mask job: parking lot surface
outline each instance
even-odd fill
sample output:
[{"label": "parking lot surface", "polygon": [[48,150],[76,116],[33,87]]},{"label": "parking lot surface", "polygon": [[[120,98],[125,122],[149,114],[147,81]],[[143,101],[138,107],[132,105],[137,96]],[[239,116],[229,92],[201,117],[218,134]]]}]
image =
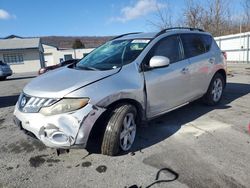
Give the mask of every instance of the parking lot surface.
[{"label": "parking lot surface", "polygon": [[84,149],[74,150],[57,156],[55,149],[46,148],[43,144],[24,135],[12,122],[12,117],[14,106],[23,87],[33,78],[33,74],[14,75],[7,80],[0,82],[0,187],[119,187],[188,187],[250,187],[250,79],[250,66],[230,66],[229,70],[228,83],[222,103],[215,107],[208,107],[197,101],[154,120],[150,122],[147,127],[139,128],[136,142],[133,148],[133,152],[114,157],[104,156],[98,153],[90,153]]}]

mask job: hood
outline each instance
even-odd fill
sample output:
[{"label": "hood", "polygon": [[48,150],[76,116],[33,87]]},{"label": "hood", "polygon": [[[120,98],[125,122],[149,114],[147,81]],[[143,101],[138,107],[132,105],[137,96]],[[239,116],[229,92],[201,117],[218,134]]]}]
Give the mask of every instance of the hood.
[{"label": "hood", "polygon": [[90,84],[94,82],[105,78],[118,72],[119,70],[120,69],[115,69],[104,71],[79,70],[73,69],[66,67],[62,67],[64,68],[57,69],[53,71],[51,71],[40,76],[39,76],[26,85],[23,92],[31,96],[41,97],[48,98],[61,98],[73,91]]}]

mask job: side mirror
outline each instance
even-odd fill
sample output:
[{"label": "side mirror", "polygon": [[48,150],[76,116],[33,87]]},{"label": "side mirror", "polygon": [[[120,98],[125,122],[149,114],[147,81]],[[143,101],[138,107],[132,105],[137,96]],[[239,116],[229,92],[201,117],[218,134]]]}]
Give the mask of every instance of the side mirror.
[{"label": "side mirror", "polygon": [[150,59],[149,66],[151,68],[156,68],[165,67],[169,65],[170,63],[170,62],[169,58],[162,56],[154,56]]}]

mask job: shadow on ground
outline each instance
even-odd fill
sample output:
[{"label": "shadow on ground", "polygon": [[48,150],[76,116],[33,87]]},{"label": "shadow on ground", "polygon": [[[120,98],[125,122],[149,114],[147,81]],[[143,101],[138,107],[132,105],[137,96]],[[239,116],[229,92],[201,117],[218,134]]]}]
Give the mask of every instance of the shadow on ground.
[{"label": "shadow on ground", "polygon": [[[205,105],[199,100],[193,102],[188,105],[181,108],[168,113],[167,114],[153,120],[148,123],[148,126],[144,127],[139,127],[137,130],[137,137],[131,152],[139,151],[146,148],[156,144],[166,139],[174,134],[184,125],[202,116],[207,113],[216,109],[224,109],[231,108],[230,103],[233,101],[250,93],[250,84],[232,83],[228,83],[225,91],[224,96],[219,105],[215,106],[209,106]],[[97,138],[100,136],[92,134],[91,139],[88,146],[88,151],[95,153],[99,153],[100,149],[99,145],[101,144],[101,140]]]}]

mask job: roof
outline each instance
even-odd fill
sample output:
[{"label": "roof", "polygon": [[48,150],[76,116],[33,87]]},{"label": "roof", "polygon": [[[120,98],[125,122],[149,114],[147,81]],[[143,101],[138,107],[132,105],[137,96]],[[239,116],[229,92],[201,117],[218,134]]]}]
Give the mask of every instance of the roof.
[{"label": "roof", "polygon": [[134,39],[138,38],[143,39],[149,39],[154,38],[157,33],[155,32],[151,32],[153,33],[144,33],[130,34],[124,36],[120,38],[116,38],[119,39]]},{"label": "roof", "polygon": [[78,39],[84,44],[85,48],[95,48],[103,44],[113,38],[112,36],[108,36],[96,37],[98,36],[90,37],[84,37],[78,36],[80,37],[68,36],[46,36],[44,37],[40,37],[41,39],[42,44],[53,46],[58,48],[59,49],[71,49],[75,40]]},{"label": "roof", "polygon": [[[125,35],[116,39],[116,40],[120,40],[122,39],[126,40],[133,39],[151,39],[157,37],[157,35],[160,33],[156,32],[151,32],[149,33],[143,33],[131,34]],[[178,34],[189,33],[202,34],[206,34],[210,35],[209,33],[201,31],[196,30],[180,29],[174,29],[170,30],[167,30],[161,33],[159,36],[162,34],[176,34],[176,33]]]},{"label": "roof", "polygon": [[6,37],[3,39],[7,39],[18,38],[24,38],[16,35],[10,35]]},{"label": "roof", "polygon": [[7,50],[24,49],[38,49],[40,45],[40,38],[13,38],[9,39],[0,39],[0,50]]}]

